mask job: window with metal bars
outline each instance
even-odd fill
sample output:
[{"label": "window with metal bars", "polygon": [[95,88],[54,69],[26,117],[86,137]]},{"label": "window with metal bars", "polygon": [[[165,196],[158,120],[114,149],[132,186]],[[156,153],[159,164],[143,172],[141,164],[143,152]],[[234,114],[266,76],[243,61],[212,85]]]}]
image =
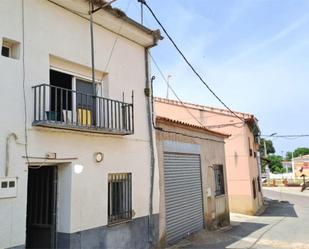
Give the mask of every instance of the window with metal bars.
[{"label": "window with metal bars", "polygon": [[252,182],[253,194],[253,198],[256,199],[256,195],[257,195],[256,191],[256,187],[255,178],[253,178]]},{"label": "window with metal bars", "polygon": [[224,179],[223,165],[216,165],[214,166],[215,184],[215,195],[217,196],[225,194]]},{"label": "window with metal bars", "polygon": [[117,223],[128,220],[132,219],[132,173],[114,173],[112,174],[108,174],[108,223],[110,224]]},{"label": "window with metal bars", "polygon": [[258,189],[259,192],[261,192],[261,181],[260,177],[257,177]]}]

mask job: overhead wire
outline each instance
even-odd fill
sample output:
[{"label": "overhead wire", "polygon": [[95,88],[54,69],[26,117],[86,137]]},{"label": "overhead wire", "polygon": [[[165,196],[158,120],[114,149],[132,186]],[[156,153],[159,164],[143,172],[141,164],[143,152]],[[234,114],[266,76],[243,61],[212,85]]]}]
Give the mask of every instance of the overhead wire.
[{"label": "overhead wire", "polygon": [[22,0],[21,5],[22,17],[21,15],[22,25],[22,89],[23,93],[24,115],[24,140],[25,138],[24,149],[26,158],[28,165],[30,165],[29,161],[28,146],[28,134],[27,125],[28,121],[27,114],[27,105],[26,88],[26,84],[25,80],[26,76],[25,55],[25,11],[24,0]]},{"label": "overhead wire", "polygon": [[203,84],[219,102],[232,114],[236,117],[242,121],[244,120],[240,117],[224,103],[222,99],[218,96],[206,82],[203,78],[197,71],[177,45],[173,39],[169,34],[163,25],[159,20],[156,15],[151,8],[147,3],[146,0],[137,0],[140,2],[145,5],[164,32],[175,48],[193,72],[199,79]]},{"label": "overhead wire", "polygon": [[270,138],[283,138],[294,139],[298,138],[309,137],[309,134],[293,134],[291,135],[261,135],[261,137]]},{"label": "overhead wire", "polygon": [[225,143],[224,141],[220,141],[215,139],[207,138],[199,136],[184,134],[186,133],[178,132],[174,131],[166,130],[160,127],[157,127],[154,120],[154,116],[153,109],[154,111],[153,88],[153,81],[155,77],[153,76],[151,80],[151,89],[150,94],[152,109],[151,120],[152,118],[152,124],[154,129],[164,133],[172,134],[176,135],[180,135],[186,137],[198,139],[209,141],[211,141],[221,143]]},{"label": "overhead wire", "polygon": [[168,81],[165,77],[165,76],[162,71],[158,65],[156,61],[153,57],[149,51],[149,55],[157,69],[163,79],[169,88],[181,104],[193,119],[199,123],[202,127],[205,127],[203,123],[193,115],[193,114],[190,110],[182,101],[175,91],[168,82]]},{"label": "overhead wire", "polygon": [[190,110],[180,98],[176,92],[166,78],[164,74],[159,66],[157,62],[154,58],[150,52],[149,51],[149,55],[154,64],[158,71],[160,75],[166,84],[168,88],[169,88],[180,103],[194,120],[198,122],[202,127],[210,129],[213,128],[221,128],[227,126],[234,126],[240,124],[244,124],[238,128],[242,128],[245,123],[244,122],[244,121],[236,123],[227,123],[219,124],[211,126],[206,126],[196,117],[194,115]]}]

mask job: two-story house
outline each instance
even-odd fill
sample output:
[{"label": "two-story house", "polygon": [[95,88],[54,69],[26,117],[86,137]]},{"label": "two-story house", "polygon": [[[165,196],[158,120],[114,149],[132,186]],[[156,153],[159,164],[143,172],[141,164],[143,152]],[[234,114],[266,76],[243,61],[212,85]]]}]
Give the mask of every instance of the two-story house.
[{"label": "two-story house", "polygon": [[[0,0],[0,70],[1,92],[0,158],[0,248],[149,248],[156,240],[158,229],[159,196],[158,175],[153,168],[153,144],[150,116],[150,106],[145,91],[148,86],[148,49],[155,46],[160,36],[159,32],[151,30],[130,19],[120,10],[107,6],[93,13],[93,31],[94,57],[91,52],[90,12],[89,0]],[[96,1],[95,9],[100,8],[104,1]],[[94,59],[95,71],[92,71],[92,60]]]},{"label": "two-story house", "polygon": [[259,137],[260,131],[258,125],[258,121],[254,115],[240,112],[235,112],[238,118],[228,110],[206,106],[188,103],[182,103],[178,101],[160,98],[156,98],[155,105],[155,111],[157,115],[175,119],[195,125],[203,126],[212,130],[231,135],[225,141],[225,152],[227,179],[229,202],[229,207],[231,212],[243,213],[253,215],[260,209],[263,204],[260,179]]}]

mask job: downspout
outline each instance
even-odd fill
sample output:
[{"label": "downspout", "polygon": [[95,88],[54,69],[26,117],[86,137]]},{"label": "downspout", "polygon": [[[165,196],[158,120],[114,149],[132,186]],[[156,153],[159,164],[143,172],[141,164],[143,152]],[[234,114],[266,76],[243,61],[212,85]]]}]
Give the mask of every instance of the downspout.
[{"label": "downspout", "polygon": [[150,151],[151,155],[150,166],[150,185],[149,204],[149,208],[148,229],[148,241],[151,249],[153,247],[154,233],[154,225],[152,220],[153,210],[153,203],[154,181],[154,175],[155,163],[154,140],[152,122],[152,110],[150,96],[151,96],[150,77],[149,62],[149,58],[148,54],[150,49],[155,46],[157,45],[156,39],[155,41],[154,39],[154,44],[145,48],[145,68],[146,78],[145,91],[145,95],[147,99],[147,107],[148,125],[148,129],[150,141]]}]

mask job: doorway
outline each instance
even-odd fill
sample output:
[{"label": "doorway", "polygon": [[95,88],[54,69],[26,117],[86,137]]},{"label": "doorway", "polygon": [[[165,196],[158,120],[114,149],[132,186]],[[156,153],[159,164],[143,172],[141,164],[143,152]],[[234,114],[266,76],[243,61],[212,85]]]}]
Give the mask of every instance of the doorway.
[{"label": "doorway", "polygon": [[45,166],[38,168],[33,167],[29,168],[28,175],[27,204],[27,212],[26,235],[26,248],[56,248],[56,233],[57,189],[57,166]]}]

